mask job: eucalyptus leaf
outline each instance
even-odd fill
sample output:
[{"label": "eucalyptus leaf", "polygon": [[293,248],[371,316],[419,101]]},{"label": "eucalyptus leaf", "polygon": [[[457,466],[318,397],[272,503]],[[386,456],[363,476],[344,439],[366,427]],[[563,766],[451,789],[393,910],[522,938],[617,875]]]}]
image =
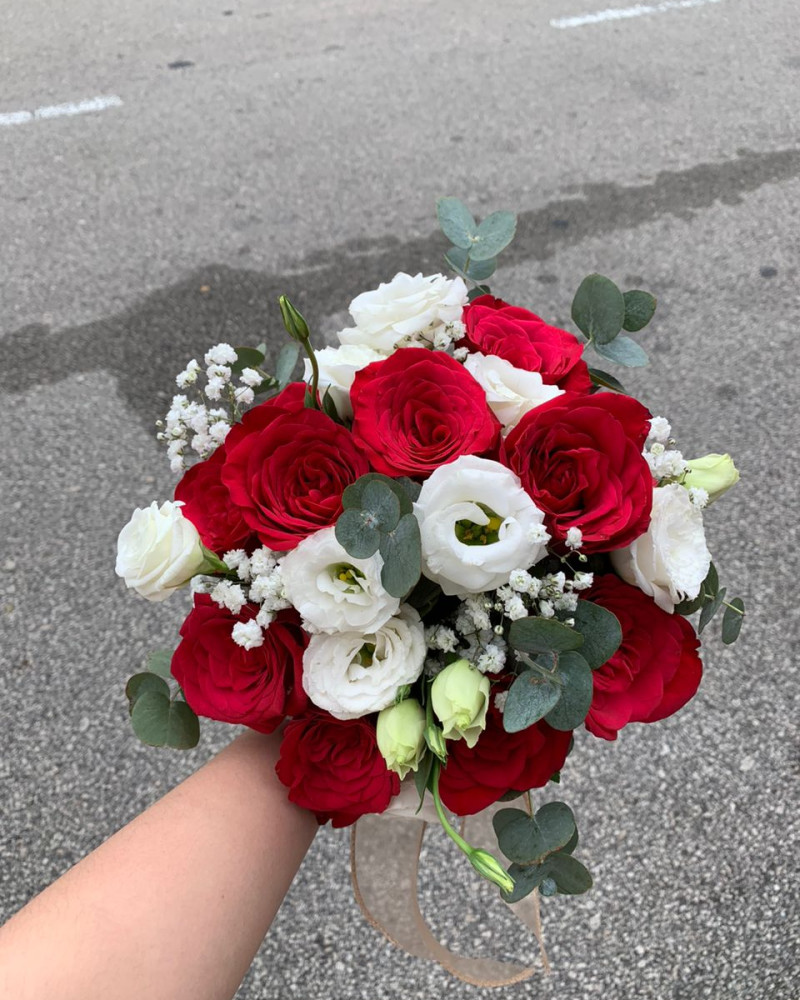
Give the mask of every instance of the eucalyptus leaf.
[{"label": "eucalyptus leaf", "polygon": [[622,293],[613,281],[599,274],[591,274],[582,281],[573,300],[571,313],[573,320],[581,331],[596,345],[609,343],[620,333],[625,317],[625,305]]},{"label": "eucalyptus leaf", "polygon": [[577,652],[569,651],[559,655],[558,674],[564,684],[558,703],[545,717],[546,722],[555,729],[562,731],[569,731],[578,727],[584,720],[591,705],[594,687],[592,673],[586,660]]},{"label": "eucalyptus leaf", "polygon": [[471,302],[482,296],[491,294],[490,288],[485,285],[478,285],[469,290],[468,295],[468,302]]},{"label": "eucalyptus leaf", "polygon": [[517,820],[530,818],[526,811],[515,808],[505,808],[497,811],[492,818],[492,823],[495,834],[499,839],[504,829]]},{"label": "eucalyptus leaf", "polygon": [[381,575],[381,581],[384,588],[391,596],[402,598],[414,588],[421,575],[421,545],[419,523],[412,512],[401,517],[395,529],[380,536],[380,553],[384,560]]},{"label": "eucalyptus leaf", "polygon": [[344,510],[337,520],[335,528],[335,536],[340,545],[354,558],[359,559],[369,558],[377,552],[381,541],[381,534],[372,523],[370,516],[360,509],[353,508]]},{"label": "eucalyptus leaf", "polygon": [[386,482],[379,480],[374,480],[366,485],[362,495],[362,510],[373,517],[376,528],[382,532],[390,532],[396,528],[401,516],[400,501],[393,489]]},{"label": "eucalyptus leaf", "polygon": [[656,308],[657,302],[656,298],[649,293],[641,290],[631,290],[624,293],[625,314],[623,328],[629,332],[636,332],[644,328],[649,323],[653,316]]},{"label": "eucalyptus leaf", "polygon": [[544,876],[554,879],[560,893],[565,894],[581,894],[589,890],[593,883],[592,876],[583,864],[566,852],[558,852],[547,857],[542,866],[545,870]]},{"label": "eucalyptus leaf", "polygon": [[715,597],[719,590],[719,579],[718,572],[713,562],[711,562],[708,573],[701,588],[701,593],[711,597]]},{"label": "eucalyptus leaf", "polygon": [[512,892],[508,893],[501,890],[501,894],[504,901],[510,904],[516,903],[538,888],[547,873],[543,865],[528,865],[510,864],[508,871],[515,883]]},{"label": "eucalyptus leaf", "polygon": [[595,350],[601,356],[624,366],[633,368],[646,366],[649,361],[647,354],[637,343],[630,338],[620,334],[612,342],[603,344],[597,343],[592,344]]},{"label": "eucalyptus leaf", "polygon": [[163,678],[167,679],[171,679],[171,662],[174,651],[167,649],[158,649],[150,652],[146,657],[145,666],[146,670]]},{"label": "eucalyptus leaf", "polygon": [[300,344],[292,339],[283,345],[278,354],[275,365],[275,377],[281,387],[286,386],[291,381],[293,373],[300,355]]},{"label": "eucalyptus leaf", "polygon": [[579,835],[577,827],[576,827],[573,834],[567,843],[561,849],[560,853],[571,854],[573,853],[579,842]]},{"label": "eucalyptus leaf", "polygon": [[569,613],[575,622],[574,628],[583,636],[584,641],[580,649],[581,656],[585,659],[591,669],[597,669],[609,660],[620,647],[622,640],[622,631],[619,621],[611,611],[588,600],[579,600],[574,612]]},{"label": "eucalyptus leaf", "polygon": [[343,425],[343,422],[337,411],[331,392],[331,387],[327,386],[321,400],[322,411],[337,424]]},{"label": "eucalyptus leaf", "polygon": [[178,749],[186,749],[196,746],[199,740],[199,724],[197,716],[185,701],[179,700],[171,701],[166,695],[150,689],[137,697],[131,709],[131,721],[134,731],[141,741],[152,746],[167,746]]},{"label": "eucalyptus leaf", "polygon": [[724,600],[726,592],[726,588],[721,588],[716,594],[713,599],[704,606],[701,612],[698,624],[698,633],[702,633],[704,629],[718,611]]},{"label": "eucalyptus leaf", "polygon": [[503,729],[509,733],[519,732],[534,724],[541,719],[556,706],[561,696],[561,689],[558,684],[529,669],[517,677],[509,689],[503,712]]},{"label": "eucalyptus leaf", "polygon": [[705,599],[702,593],[696,598],[692,600],[684,600],[675,606],[675,612],[684,616],[688,616],[694,613],[702,607],[705,602]]},{"label": "eucalyptus leaf", "polygon": [[231,364],[230,367],[233,374],[240,374],[244,369],[248,367],[257,369],[263,366],[265,359],[265,354],[256,348],[248,347],[237,347],[235,350],[237,356],[236,361]]},{"label": "eucalyptus leaf", "polygon": [[589,375],[593,383],[601,387],[610,389],[617,392],[628,395],[628,394],[621,382],[612,375],[601,370],[589,367],[588,369]]},{"label": "eucalyptus leaf", "polygon": [[501,827],[497,832],[498,845],[502,853],[511,861],[522,864],[535,861],[547,854],[547,847],[536,822],[533,818],[518,810],[512,810],[520,814]]},{"label": "eucalyptus leaf", "polygon": [[442,197],[436,201],[436,212],[440,227],[447,239],[457,247],[467,250],[471,248],[477,229],[476,221],[466,206],[458,199],[454,197]]},{"label": "eucalyptus leaf", "polygon": [[[420,487],[404,477],[396,480],[379,473],[366,473],[357,479],[355,483],[349,485],[344,491],[342,497],[343,509],[364,507],[364,492],[369,484],[376,482],[382,483],[393,492],[399,501],[401,514],[411,513],[413,509],[413,502],[418,495]],[[417,489],[417,495],[413,495],[415,485]]]},{"label": "eucalyptus leaf", "polygon": [[[407,477],[400,477],[392,482],[406,494],[410,502],[416,502],[421,491],[421,484]],[[411,511],[403,510],[403,514]]]},{"label": "eucalyptus leaf", "polygon": [[537,617],[527,617],[513,621],[510,627],[508,641],[512,648],[526,652],[539,653],[551,651],[559,652],[578,649],[583,645],[584,639],[579,632],[556,620]]},{"label": "eucalyptus leaf", "polygon": [[451,268],[461,276],[476,282],[485,280],[492,276],[496,269],[497,262],[495,256],[485,260],[473,260],[471,256],[468,263],[469,251],[453,246],[445,255],[445,259]]},{"label": "eucalyptus leaf", "polygon": [[128,700],[131,711],[137,699],[148,691],[157,693],[169,698],[170,694],[170,688],[166,681],[155,673],[147,672],[134,674],[128,681],[125,689],[125,693]]},{"label": "eucalyptus leaf", "polygon": [[507,211],[497,211],[488,216],[481,222],[473,239],[471,253],[471,259],[476,262],[486,261],[493,258],[510,244],[514,237],[516,231],[517,219],[515,214]]},{"label": "eucalyptus leaf", "polygon": [[556,801],[545,804],[536,811],[535,819],[548,852],[557,851],[569,843],[576,831],[576,823],[571,809],[565,803]]},{"label": "eucalyptus leaf", "polygon": [[723,617],[722,626],[722,641],[726,644],[732,644],[737,640],[742,626],[745,612],[745,607],[741,598],[736,597],[731,600],[729,607],[726,607]]}]

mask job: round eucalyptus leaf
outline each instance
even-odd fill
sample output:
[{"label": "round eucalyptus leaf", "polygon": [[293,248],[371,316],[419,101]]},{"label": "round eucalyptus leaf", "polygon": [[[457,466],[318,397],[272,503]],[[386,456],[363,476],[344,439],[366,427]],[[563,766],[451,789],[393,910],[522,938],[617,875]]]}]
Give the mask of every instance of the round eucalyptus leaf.
[{"label": "round eucalyptus leaf", "polygon": [[576,630],[556,620],[537,617],[527,617],[512,622],[509,632],[509,643],[513,648],[524,652],[541,653],[552,651],[559,652],[578,649],[584,644],[583,636]]},{"label": "round eucalyptus leaf", "polygon": [[375,527],[382,532],[389,532],[395,529],[400,519],[401,509],[399,500],[393,489],[381,480],[375,480],[368,483],[364,489],[361,500],[362,510],[374,516]]},{"label": "round eucalyptus leaf", "polygon": [[575,622],[574,628],[583,636],[584,641],[579,652],[592,669],[597,669],[609,660],[619,648],[622,642],[622,631],[619,621],[611,611],[588,600],[579,600],[574,612],[569,613]]},{"label": "round eucalyptus leaf", "polygon": [[517,219],[513,212],[499,211],[491,214],[481,222],[473,239],[470,251],[471,261],[478,262],[483,262],[495,257],[513,241],[516,230]]},{"label": "round eucalyptus leaf", "polygon": [[379,548],[381,537],[380,533],[374,525],[371,518],[360,509],[351,508],[343,511],[336,522],[335,535],[338,542],[353,558],[360,559],[370,558]]},{"label": "round eucalyptus leaf", "polygon": [[587,662],[578,652],[566,652],[559,655],[558,673],[563,683],[560,699],[554,708],[544,718],[552,727],[561,731],[569,731],[578,727],[584,720],[591,705],[593,694],[593,682],[592,673]]},{"label": "round eucalyptus leaf", "polygon": [[535,819],[548,852],[556,851],[568,844],[577,829],[572,811],[564,802],[549,802],[536,811]]},{"label": "round eucalyptus leaf", "polygon": [[624,293],[625,315],[623,327],[627,332],[636,332],[644,328],[650,322],[656,309],[657,301],[655,297],[649,293],[641,290],[631,290]]},{"label": "round eucalyptus leaf", "polygon": [[595,342],[593,345],[596,352],[605,358],[627,367],[645,367],[649,361],[647,354],[633,339],[620,334],[613,341],[606,343]]},{"label": "round eucalyptus leaf", "polygon": [[735,642],[739,635],[743,622],[745,611],[745,607],[742,599],[737,597],[732,599],[730,603],[730,607],[726,607],[722,624],[722,641],[726,644],[731,644]]},{"label": "round eucalyptus leaf", "polygon": [[146,657],[145,666],[146,670],[163,678],[167,679],[171,679],[171,661],[173,654],[173,650],[167,649],[158,649],[150,652]]},{"label": "round eucalyptus leaf", "polygon": [[131,721],[134,731],[141,741],[152,746],[167,746],[178,749],[187,749],[197,745],[199,738],[199,723],[196,715],[185,701],[179,700],[172,701],[162,693],[151,689],[138,696],[132,706]]},{"label": "round eucalyptus leaf", "polygon": [[528,670],[517,677],[509,689],[503,712],[503,727],[506,732],[513,733],[526,729],[541,719],[556,706],[563,691],[559,686],[536,671]]},{"label": "round eucalyptus leaf", "polygon": [[387,533],[381,533],[379,544],[380,553],[384,560],[381,575],[381,581],[385,590],[393,597],[402,598],[414,588],[421,576],[421,544],[419,524],[413,513],[408,513],[401,517],[395,529]]},{"label": "round eucalyptus leaf", "polygon": [[584,279],[578,289],[572,303],[572,318],[580,330],[596,345],[607,344],[617,336],[622,328],[625,316],[625,305],[622,293],[613,281],[599,274],[591,274]]},{"label": "round eucalyptus leaf", "polygon": [[125,691],[131,712],[138,698],[148,692],[153,692],[169,698],[170,694],[170,688],[166,681],[156,674],[151,672],[142,672],[134,675],[128,680]]},{"label": "round eucalyptus leaf", "polygon": [[589,890],[593,883],[592,876],[582,863],[569,854],[561,852],[548,856],[544,864],[546,875],[554,880],[561,894],[580,894]]},{"label": "round eucalyptus leaf", "polygon": [[436,211],[439,224],[444,234],[455,246],[466,250],[470,248],[477,230],[476,222],[467,207],[458,199],[454,197],[442,197],[437,200]]}]

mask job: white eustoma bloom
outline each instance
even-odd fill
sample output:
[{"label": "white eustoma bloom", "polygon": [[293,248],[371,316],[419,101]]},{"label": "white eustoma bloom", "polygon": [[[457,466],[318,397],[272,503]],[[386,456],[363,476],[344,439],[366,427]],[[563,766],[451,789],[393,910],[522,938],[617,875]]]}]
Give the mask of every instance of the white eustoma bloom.
[{"label": "white eustoma bloom", "polygon": [[[319,368],[319,395],[324,396],[326,389],[330,386],[330,396],[340,417],[352,419],[353,413],[350,397],[350,390],[357,372],[372,362],[383,360],[387,356],[363,344],[347,344],[337,348],[328,347],[315,352]],[[304,361],[304,380],[309,381],[312,369],[310,361],[307,357]]]},{"label": "white eustoma bloom", "polygon": [[381,583],[382,557],[377,554],[367,559],[356,559],[349,555],[335,538],[335,528],[323,529],[306,538],[281,561],[281,569],[286,596],[304,620],[323,632],[337,632],[353,630],[368,632],[378,629],[399,611],[400,600],[387,593]]},{"label": "white eustoma bloom", "polygon": [[519,478],[510,470],[497,462],[473,456],[463,456],[436,469],[423,485],[414,509],[420,525],[423,571],[427,577],[440,585],[446,595],[477,594],[508,583],[512,571],[522,566],[532,566],[544,556],[545,548],[538,530],[545,517],[522,487]]},{"label": "white eustoma bloom", "polygon": [[394,702],[399,689],[416,681],[422,671],[426,652],[423,626],[418,613],[410,605],[403,605],[398,615],[389,619],[382,627],[372,632],[354,631],[312,635],[303,657],[303,687],[312,702],[339,719],[357,718],[381,710]]},{"label": "white eustoma bloom", "polygon": [[697,597],[710,567],[711,555],[707,547],[701,510],[693,504],[686,489],[677,483],[654,489],[651,522],[647,532],[638,538],[629,546],[611,553],[612,564],[623,580],[638,587],[654,599],[657,605],[671,614],[676,604]]},{"label": "white eustoma bloom", "polygon": [[517,424],[524,414],[530,410],[562,394],[564,390],[544,383],[540,373],[518,369],[506,360],[492,355],[485,355],[479,352],[468,355],[463,365],[482,387],[486,394],[487,403],[507,431]]},{"label": "white eustoma bloom", "polygon": [[399,272],[389,283],[381,283],[377,289],[362,293],[351,302],[349,310],[357,327],[340,332],[339,337],[341,344],[362,344],[385,353],[391,353],[396,347],[413,345],[432,346],[437,335],[447,326],[461,321],[462,311],[468,300],[466,285],[460,277],[449,279],[440,274],[425,277],[420,273],[414,276]]},{"label": "white eustoma bloom", "polygon": [[204,566],[205,558],[199,534],[193,523],[181,513],[182,502],[165,501],[160,507],[155,500],[148,508],[135,510],[130,520],[120,532],[117,544],[116,574],[125,580],[126,586],[151,601],[163,601],[175,590],[186,584]]}]

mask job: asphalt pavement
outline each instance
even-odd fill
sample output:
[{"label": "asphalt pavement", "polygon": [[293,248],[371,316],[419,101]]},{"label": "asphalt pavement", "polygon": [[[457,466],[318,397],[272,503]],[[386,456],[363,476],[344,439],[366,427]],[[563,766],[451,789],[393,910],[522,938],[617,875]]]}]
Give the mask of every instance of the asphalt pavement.
[{"label": "asphalt pavement", "polygon": [[[613,745],[580,733],[558,792],[578,813],[583,853],[597,884],[588,896],[544,901],[545,935],[554,972],[509,990],[516,997],[641,1000],[796,1000],[800,981],[797,609],[797,383],[800,37],[794,0],[714,0],[640,5],[625,18],[602,13],[608,0],[343,2],[78,1],[57,11],[43,0],[0,8],[0,437],[0,921],[206,759],[231,736],[224,727],[207,725],[199,748],[187,754],[143,748],[129,730],[123,686],[149,649],[173,642],[187,602],[152,606],[127,594],[113,573],[115,539],[134,506],[170,497],[174,482],[152,426],[173,393],[172,376],[214,341],[281,343],[277,294],[291,295],[323,341],[342,325],[350,298],[401,270],[433,272],[442,266],[432,204],[438,194],[458,194],[480,215],[502,207],[520,212],[519,235],[492,285],[506,298],[565,325],[579,279],[595,270],[659,296],[657,318],[640,338],[653,363],[625,380],[654,413],[668,415],[686,455],[731,451],[743,481],[707,513],[708,536],[724,583],[745,598],[750,613],[738,645],[724,649],[715,625],[708,630],[703,687],[683,713],[660,724],[627,728]],[[491,996],[399,953],[362,920],[349,888],[346,834],[322,830],[238,996],[240,1000]],[[466,872],[433,843],[422,900],[445,937],[481,953],[524,956],[528,947],[496,899],[449,890]],[[115,98],[93,111],[79,105],[96,97]]]}]

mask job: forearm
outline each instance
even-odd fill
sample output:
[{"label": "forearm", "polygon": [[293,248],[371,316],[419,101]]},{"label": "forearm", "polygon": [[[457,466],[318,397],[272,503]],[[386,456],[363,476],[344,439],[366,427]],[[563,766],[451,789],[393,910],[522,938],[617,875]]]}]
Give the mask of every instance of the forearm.
[{"label": "forearm", "polygon": [[279,738],[247,733],[58,880],[0,929],[0,996],[24,1000],[185,1000],[230,1000],[245,974],[318,828],[314,817],[290,804],[274,773]]}]

